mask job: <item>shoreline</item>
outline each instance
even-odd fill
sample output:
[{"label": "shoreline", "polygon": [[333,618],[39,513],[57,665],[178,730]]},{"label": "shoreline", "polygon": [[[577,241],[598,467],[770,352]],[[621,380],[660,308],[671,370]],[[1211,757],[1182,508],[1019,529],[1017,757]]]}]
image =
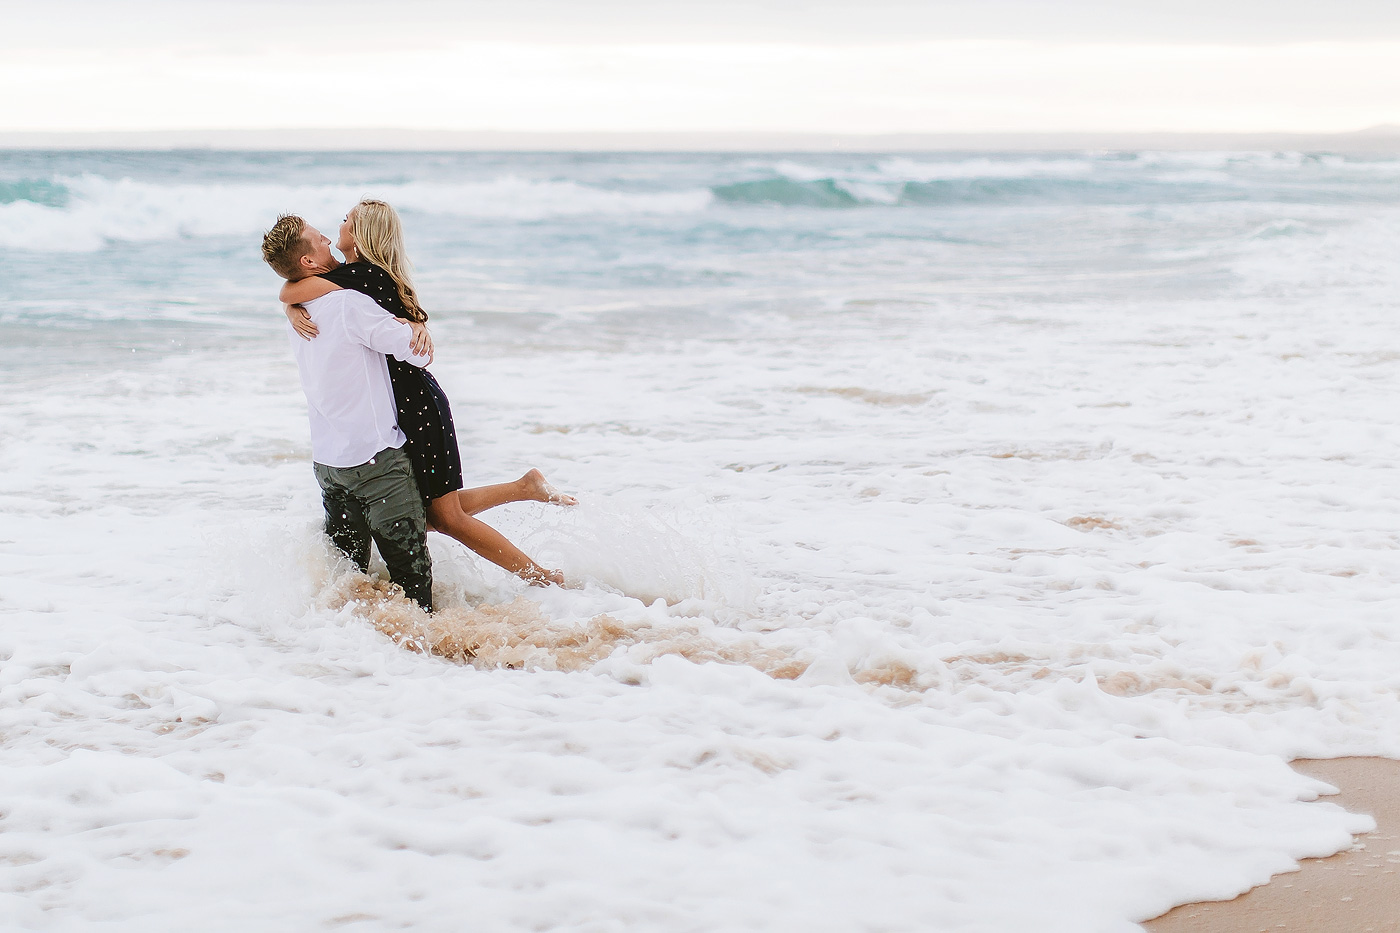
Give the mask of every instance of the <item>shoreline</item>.
[{"label": "shoreline", "polygon": [[1280,874],[1229,901],[1201,902],[1181,905],[1141,925],[1150,933],[1273,933],[1277,931],[1326,931],[1330,933],[1392,933],[1400,930],[1400,802],[1400,761],[1367,756],[1330,759],[1297,759],[1290,764],[1298,771],[1337,786],[1340,793],[1319,799],[1374,816],[1378,827],[1373,832],[1356,836],[1352,847],[1328,857],[1301,860],[1299,870]]}]

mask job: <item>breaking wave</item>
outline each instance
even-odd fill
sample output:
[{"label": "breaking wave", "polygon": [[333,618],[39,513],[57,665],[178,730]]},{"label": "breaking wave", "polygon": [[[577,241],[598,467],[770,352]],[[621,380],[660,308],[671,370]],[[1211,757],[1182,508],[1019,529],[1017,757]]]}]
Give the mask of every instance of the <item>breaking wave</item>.
[{"label": "breaking wave", "polygon": [[674,214],[703,210],[713,198],[708,189],[659,192],[617,191],[567,180],[543,181],[507,176],[479,183],[449,184],[414,182],[384,185],[163,184],[90,175],[0,182],[0,248],[66,252],[95,250],[114,242],[149,242],[182,238],[251,235],[266,229],[279,212],[296,211],[315,223],[338,221],[348,206],[366,195],[384,198],[406,212],[467,217],[527,221],[569,216]]},{"label": "breaking wave", "polygon": [[774,178],[719,186],[711,189],[717,199],[727,203],[774,204],[786,206],[829,207],[852,207],[862,202],[836,179],[827,178],[811,181],[798,181],[786,178]]},{"label": "breaking wave", "polygon": [[1138,179],[1129,182],[1113,177],[970,176],[887,182],[830,177],[811,180],[774,178],[723,185],[712,189],[717,201],[733,205],[771,205],[787,207],[846,208],[877,206],[910,207],[1016,204],[1104,204],[1175,203],[1206,200],[1240,200],[1250,194],[1218,181],[1197,178],[1168,180]]},{"label": "breaking wave", "polygon": [[0,205],[6,205],[18,202],[26,202],[56,208],[66,207],[70,197],[70,191],[64,185],[51,180],[41,179],[22,179],[10,181],[0,181]]},{"label": "breaking wave", "polygon": [[1361,161],[1296,153],[1159,153],[1143,152],[1056,157],[994,158],[990,157],[932,158],[890,157],[862,167],[846,167],[834,173],[832,167],[789,160],[749,164],[749,172],[764,175],[711,187],[715,200],[723,204],[842,209],[869,206],[923,207],[944,205],[1193,203],[1205,200],[1293,199],[1293,192],[1273,186],[1286,173],[1308,172],[1311,181],[1331,188],[1334,196],[1344,199],[1357,196],[1353,186],[1389,175],[1400,177],[1400,162],[1393,160]]},{"label": "breaking wave", "polygon": [[1400,160],[1361,161],[1293,153],[1142,153],[1048,156],[880,156],[863,159],[756,159],[734,167],[739,170],[725,179],[703,165],[690,177],[669,176],[662,190],[636,190],[632,182],[617,178],[586,181],[509,174],[469,181],[400,180],[380,183],[306,184],[251,179],[145,180],[99,174],[28,175],[0,180],[0,249],[76,252],[99,250],[107,244],[257,234],[280,212],[293,210],[320,226],[337,222],[347,207],[364,195],[383,197],[410,214],[526,222],[564,218],[678,216],[697,214],[717,205],[730,209],[783,208],[841,210],[868,207],[920,208],[981,205],[1188,203],[1212,200],[1294,200],[1298,172],[1325,195],[1344,200],[1372,197],[1375,183],[1400,179]]}]

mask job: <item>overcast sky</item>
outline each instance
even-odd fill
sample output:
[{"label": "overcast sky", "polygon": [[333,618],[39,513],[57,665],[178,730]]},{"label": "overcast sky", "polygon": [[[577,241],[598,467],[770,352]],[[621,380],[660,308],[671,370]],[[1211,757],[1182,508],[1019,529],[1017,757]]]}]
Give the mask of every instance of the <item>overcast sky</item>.
[{"label": "overcast sky", "polygon": [[1149,2],[1126,0],[865,0],[861,2],[564,0],[352,2],[228,0],[0,0],[0,130],[95,130],[394,126],[424,129],[547,131],[706,131],[935,132],[994,131],[1343,131],[1400,121],[1400,1],[1236,0]]}]

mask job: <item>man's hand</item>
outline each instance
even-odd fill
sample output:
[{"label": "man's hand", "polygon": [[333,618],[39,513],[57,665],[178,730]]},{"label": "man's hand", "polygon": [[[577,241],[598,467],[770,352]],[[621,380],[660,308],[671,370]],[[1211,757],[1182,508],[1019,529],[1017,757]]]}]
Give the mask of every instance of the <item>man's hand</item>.
[{"label": "man's hand", "polygon": [[413,354],[419,356],[427,355],[430,364],[434,354],[434,348],[431,336],[426,323],[408,321],[402,318],[395,319],[407,324],[413,329],[413,338],[410,347]]},{"label": "man's hand", "polygon": [[284,309],[287,317],[296,333],[304,339],[310,340],[318,335],[319,330],[303,306],[299,304],[285,304]]}]

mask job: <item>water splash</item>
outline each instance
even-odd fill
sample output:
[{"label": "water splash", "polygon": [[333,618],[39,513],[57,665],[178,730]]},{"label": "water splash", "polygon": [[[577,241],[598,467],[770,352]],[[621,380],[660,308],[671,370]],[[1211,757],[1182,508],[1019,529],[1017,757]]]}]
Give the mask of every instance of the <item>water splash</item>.
[{"label": "water splash", "polygon": [[695,599],[716,612],[747,607],[755,595],[738,533],[720,510],[707,502],[690,500],[672,503],[623,501],[616,497],[604,503],[588,502],[550,516],[550,521],[521,532],[522,546],[547,565],[562,567],[568,579],[595,582],[649,604],[660,598],[669,605]]},{"label": "water splash", "polygon": [[662,626],[646,622],[628,623],[603,613],[578,624],[550,620],[536,603],[520,596],[508,604],[445,607],[430,615],[404,596],[397,586],[358,574],[347,574],[333,581],[320,595],[320,607],[334,611],[346,608],[407,651],[435,655],[484,669],[497,668],[566,671],[585,670],[620,651],[628,651],[633,659],[645,664],[663,655],[676,655],[696,663],[713,662],[748,665],[777,679],[794,679],[804,674],[810,662],[779,648],[765,646],[750,636],[722,642],[691,621]]}]

